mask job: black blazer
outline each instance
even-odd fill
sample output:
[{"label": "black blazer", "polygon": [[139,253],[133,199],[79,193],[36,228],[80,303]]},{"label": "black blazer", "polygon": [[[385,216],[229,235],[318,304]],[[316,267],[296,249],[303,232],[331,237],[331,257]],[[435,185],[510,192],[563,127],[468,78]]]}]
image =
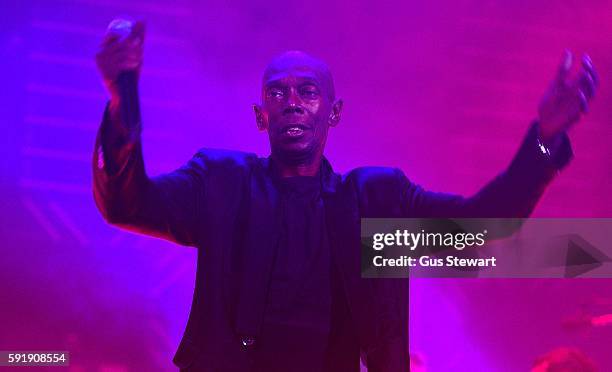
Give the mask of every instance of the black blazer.
[{"label": "black blazer", "polygon": [[[278,231],[276,173],[269,159],[247,153],[221,150],[200,150],[182,167],[171,173],[152,178],[146,176],[139,134],[117,144],[109,143],[113,134],[106,114],[96,140],[93,163],[95,202],[107,222],[125,229],[170,240],[178,244],[199,247],[194,296],[186,331],[173,361],[178,367],[201,371],[248,371],[248,360],[240,341],[242,335],[258,335],[264,305],[264,295],[272,264],[272,254]],[[409,181],[399,169],[379,167],[358,168],[343,176],[334,172],[326,159],[320,167],[327,227],[333,260],[339,267],[354,329],[364,362],[370,372],[409,371],[408,325],[408,279],[362,279],[360,273],[360,217],[524,217],[529,215],[550,180],[570,159],[572,154],[568,138],[564,136],[561,147],[552,157],[540,150],[537,138],[537,124],[533,124],[509,167],[472,197],[430,192]]]}]

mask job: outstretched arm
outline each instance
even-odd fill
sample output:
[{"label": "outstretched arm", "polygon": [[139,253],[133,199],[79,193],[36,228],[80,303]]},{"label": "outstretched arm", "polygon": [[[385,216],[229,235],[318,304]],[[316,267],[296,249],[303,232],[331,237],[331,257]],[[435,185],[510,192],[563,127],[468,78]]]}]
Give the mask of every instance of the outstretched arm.
[{"label": "outstretched arm", "polygon": [[401,185],[403,215],[407,217],[422,218],[523,218],[529,215],[542,195],[546,187],[558,172],[569,163],[573,155],[567,134],[561,136],[554,152],[548,154],[539,136],[539,124],[536,122],[531,125],[517,153],[507,169],[493,179],[471,197],[465,197],[455,194],[428,191],[410,181],[398,170]]},{"label": "outstretched arm", "polygon": [[[137,91],[137,80],[142,64],[144,33],[144,24],[138,21],[132,26],[128,21],[115,21],[111,24],[125,27],[110,27],[96,57],[97,65],[111,98],[105,111],[103,120],[96,139],[93,162],[93,191],[97,207],[108,222],[126,229],[170,240],[185,245],[197,245],[196,227],[202,191],[203,163],[196,156],[186,165],[174,172],[159,177],[149,178],[146,173],[143,158],[140,131],[139,97]],[[125,79],[126,73],[131,74],[132,80]]]},{"label": "outstretched arm", "polygon": [[574,76],[570,76],[572,68],[572,54],[566,51],[557,73],[543,97],[538,108],[538,118],[531,126],[518,152],[507,169],[484,187],[474,196],[466,198],[457,195],[429,192],[409,182],[402,174],[404,215],[411,217],[513,217],[518,218],[527,217],[532,211],[548,184],[561,169],[566,166],[573,155],[567,133],[568,129],[575,125],[586,111],[598,85],[598,77],[589,57],[584,55],[581,68]]},{"label": "outstretched arm", "polygon": [[[583,59],[581,69],[575,77],[569,78],[572,65],[572,55],[567,51],[556,76],[540,103],[538,118],[531,126],[510,166],[472,197],[464,197],[452,194],[430,192],[410,182],[398,168],[395,179],[399,181],[398,190],[401,194],[400,216],[414,218],[451,218],[494,217],[523,218],[530,214],[550,181],[570,160],[572,156],[567,130],[576,123],[587,109],[589,100],[593,97],[598,79],[590,60],[586,55]],[[368,352],[366,361],[369,370],[378,372],[407,371],[409,362],[407,358],[408,346],[408,279],[375,279],[372,284],[377,292],[386,297],[389,310],[381,316],[397,320],[385,322],[394,326],[387,328],[382,328],[378,347]]]}]

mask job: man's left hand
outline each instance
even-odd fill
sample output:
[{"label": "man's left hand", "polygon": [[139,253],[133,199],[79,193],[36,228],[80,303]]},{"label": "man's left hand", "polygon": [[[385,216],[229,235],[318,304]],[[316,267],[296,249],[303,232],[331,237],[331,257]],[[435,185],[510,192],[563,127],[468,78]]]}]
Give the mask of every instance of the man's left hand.
[{"label": "man's left hand", "polygon": [[566,131],[580,119],[583,113],[588,112],[588,105],[594,94],[598,84],[598,77],[589,56],[585,55],[582,58],[582,65],[576,76],[570,77],[573,61],[573,56],[571,52],[565,51],[562,61],[556,76],[540,102],[538,110],[541,140],[549,144],[561,133]]}]

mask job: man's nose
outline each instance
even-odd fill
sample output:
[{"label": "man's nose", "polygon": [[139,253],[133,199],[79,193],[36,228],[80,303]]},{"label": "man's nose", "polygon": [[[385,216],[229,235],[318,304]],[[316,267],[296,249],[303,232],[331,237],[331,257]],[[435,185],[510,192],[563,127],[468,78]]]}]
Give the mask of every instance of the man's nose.
[{"label": "man's nose", "polygon": [[296,93],[295,92],[291,92],[288,97],[287,103],[287,107],[284,110],[284,114],[302,114],[304,113],[304,109],[302,108],[300,99]]},{"label": "man's nose", "polygon": [[304,114],[304,109],[299,105],[295,103],[289,103],[285,109],[284,110],[284,114]]}]

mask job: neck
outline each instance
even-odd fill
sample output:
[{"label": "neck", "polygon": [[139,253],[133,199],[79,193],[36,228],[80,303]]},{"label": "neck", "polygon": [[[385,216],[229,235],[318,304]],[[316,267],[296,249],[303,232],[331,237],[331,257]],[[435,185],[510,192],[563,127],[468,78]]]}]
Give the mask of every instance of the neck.
[{"label": "neck", "polygon": [[322,153],[309,159],[302,159],[301,161],[297,162],[292,161],[272,153],[272,159],[277,167],[280,177],[307,176],[314,176],[318,174],[322,158]]}]

